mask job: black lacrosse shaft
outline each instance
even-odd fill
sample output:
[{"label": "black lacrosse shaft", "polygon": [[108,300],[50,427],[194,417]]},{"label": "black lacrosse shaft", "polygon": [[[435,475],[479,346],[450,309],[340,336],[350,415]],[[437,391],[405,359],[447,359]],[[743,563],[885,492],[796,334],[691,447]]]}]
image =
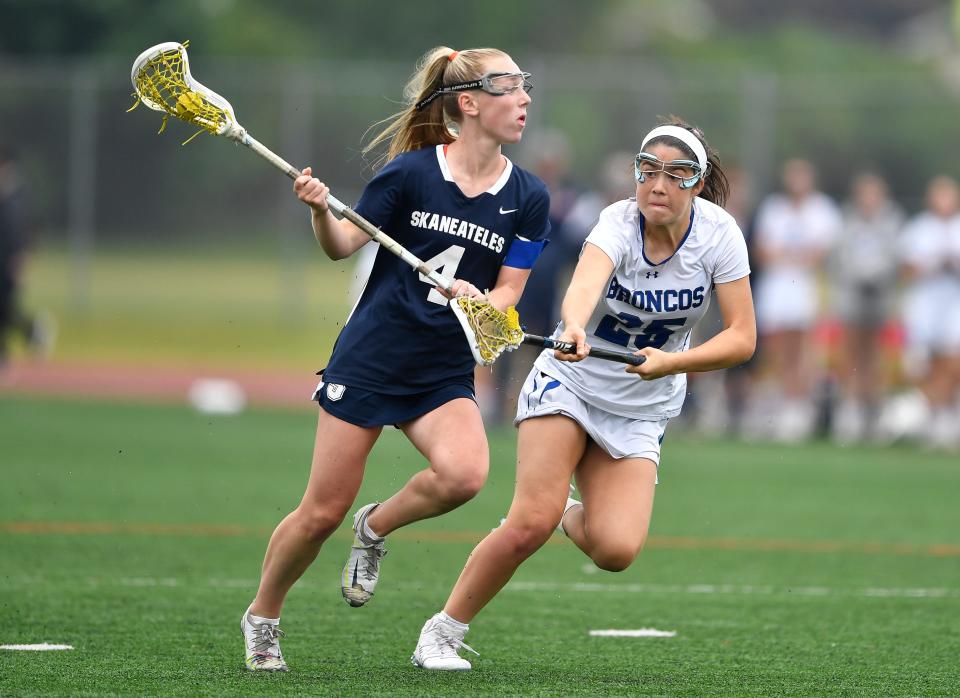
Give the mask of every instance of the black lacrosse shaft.
[{"label": "black lacrosse shaft", "polygon": [[[646,361],[646,356],[597,348],[591,348],[589,353],[592,357],[619,362],[632,365],[641,365]],[[551,338],[529,334],[525,334],[521,343],[541,346],[545,348],[559,350],[565,353],[575,353],[575,347],[571,343],[558,341]]]}]

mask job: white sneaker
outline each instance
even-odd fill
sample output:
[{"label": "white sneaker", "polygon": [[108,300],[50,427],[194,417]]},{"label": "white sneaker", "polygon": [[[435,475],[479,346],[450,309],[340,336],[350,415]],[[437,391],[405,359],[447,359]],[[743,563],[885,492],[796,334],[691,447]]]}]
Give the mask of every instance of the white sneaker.
[{"label": "white sneaker", "polygon": [[773,439],[780,443],[794,444],[807,440],[813,435],[815,415],[813,406],[805,400],[791,400],[784,403],[775,419]]},{"label": "white sneaker", "polygon": [[582,505],[580,501],[573,498],[573,495],[576,489],[573,484],[569,484],[569,492],[568,496],[561,519],[556,528],[556,532],[566,535],[566,533],[563,527],[563,519],[566,514],[573,506]]},{"label": "white sneaker", "polygon": [[867,417],[866,412],[862,404],[853,400],[843,400],[837,406],[834,412],[831,424],[831,435],[834,441],[843,444],[857,443],[863,439],[867,430]]},{"label": "white sneaker", "polygon": [[363,534],[364,524],[368,515],[380,502],[374,502],[359,509],[354,516],[353,530],[355,535],[349,558],[343,569],[341,577],[341,589],[343,597],[350,606],[359,607],[368,602],[373,595],[379,576],[381,559],[386,553],[384,540],[370,542]]},{"label": "white sneaker", "polygon": [[466,626],[458,627],[444,620],[440,612],[429,619],[422,628],[417,646],[411,658],[412,665],[429,670],[456,671],[465,671],[471,669],[471,663],[458,655],[458,650],[462,647],[479,656],[477,652],[463,642],[463,638],[467,630]]},{"label": "white sneaker", "polygon": [[908,392],[889,398],[881,410],[877,423],[877,430],[880,441],[887,444],[906,439],[917,439],[921,438],[923,431],[932,422],[933,412],[925,396],[921,391],[915,389]]},{"label": "white sneaker", "polygon": [[279,644],[279,638],[285,636],[278,624],[270,623],[255,623],[249,616],[249,608],[241,617],[241,630],[244,636],[246,653],[245,664],[250,671],[287,672],[288,667],[282,656]]}]

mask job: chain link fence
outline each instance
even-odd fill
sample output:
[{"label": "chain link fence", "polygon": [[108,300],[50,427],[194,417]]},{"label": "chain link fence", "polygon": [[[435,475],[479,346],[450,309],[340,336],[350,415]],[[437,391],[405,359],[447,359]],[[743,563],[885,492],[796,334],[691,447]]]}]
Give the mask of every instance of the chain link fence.
[{"label": "chain link fence", "polygon": [[[867,165],[886,174],[899,201],[910,211],[918,208],[927,178],[941,172],[958,174],[952,145],[960,140],[957,96],[930,71],[872,72],[853,67],[828,74],[779,74],[711,64],[541,55],[518,58],[535,76],[534,102],[524,143],[506,153],[522,166],[534,164],[538,133],[554,128],[569,138],[573,179],[588,189],[608,152],[633,149],[658,115],[675,113],[702,127],[725,161],[749,173],[755,198],[774,188],[780,160],[802,154],[818,165],[824,190],[840,199],[852,174]],[[141,106],[132,114],[125,113],[133,102],[128,60],[102,58],[86,62],[0,61],[0,139],[18,151],[46,240],[63,240],[72,250],[78,268],[98,245],[133,243],[166,244],[278,236],[281,253],[294,258],[312,242],[301,209],[289,193],[289,182],[242,147],[203,134],[184,148],[180,146],[193,133],[188,125],[172,119],[163,135],[155,135],[163,117]],[[257,138],[296,165],[311,164],[342,201],[354,202],[373,172],[360,153],[369,126],[399,109],[402,86],[412,70],[406,63],[236,60],[195,55],[193,69],[199,79],[230,99],[242,124]]]}]

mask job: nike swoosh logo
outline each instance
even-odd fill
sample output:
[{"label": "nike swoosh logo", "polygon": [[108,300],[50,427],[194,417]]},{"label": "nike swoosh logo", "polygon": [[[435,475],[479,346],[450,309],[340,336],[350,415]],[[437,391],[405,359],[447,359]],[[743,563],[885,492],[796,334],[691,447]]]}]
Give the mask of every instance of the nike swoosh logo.
[{"label": "nike swoosh logo", "polygon": [[357,560],[353,571],[353,575],[352,582],[351,586],[355,588],[358,586],[357,581],[357,577],[359,562],[359,560]]},{"label": "nike swoosh logo", "polygon": [[503,215],[503,214],[507,214],[512,213],[518,211],[518,209],[512,209],[506,210],[502,207],[499,208],[499,213]]}]

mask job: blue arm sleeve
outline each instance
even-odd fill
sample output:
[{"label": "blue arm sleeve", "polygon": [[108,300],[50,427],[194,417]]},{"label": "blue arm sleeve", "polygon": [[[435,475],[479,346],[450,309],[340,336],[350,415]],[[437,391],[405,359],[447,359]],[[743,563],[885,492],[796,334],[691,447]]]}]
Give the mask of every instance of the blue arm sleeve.
[{"label": "blue arm sleeve", "polygon": [[524,235],[516,235],[505,257],[503,265],[517,268],[528,269],[532,268],[535,262],[549,241],[548,237],[551,230],[551,225],[549,219],[549,195],[544,185],[537,180],[539,186],[534,190],[525,206],[520,223],[520,229]]},{"label": "blue arm sleeve", "polygon": [[548,241],[547,239],[535,241],[518,237],[514,239],[504,260],[503,265],[523,269],[528,269],[532,268]]}]

